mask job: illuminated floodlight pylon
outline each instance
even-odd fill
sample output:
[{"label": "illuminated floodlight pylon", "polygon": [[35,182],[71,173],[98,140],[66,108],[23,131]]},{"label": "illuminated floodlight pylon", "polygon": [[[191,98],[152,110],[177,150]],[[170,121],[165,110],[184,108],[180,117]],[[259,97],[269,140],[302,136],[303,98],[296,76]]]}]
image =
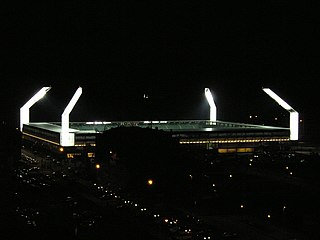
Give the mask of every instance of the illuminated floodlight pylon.
[{"label": "illuminated floodlight pylon", "polygon": [[217,119],[217,110],[216,105],[214,101],[213,96],[209,88],[205,88],[205,95],[207,100],[210,107],[210,122],[214,124],[216,123]]},{"label": "illuminated floodlight pylon", "polygon": [[82,89],[80,86],[75,93],[67,106],[64,111],[61,117],[61,126],[60,141],[60,145],[63,146],[74,146],[74,133],[70,132],[69,125],[69,116],[72,110],[80,97],[82,93]]},{"label": "illuminated floodlight pylon", "polygon": [[28,124],[30,120],[30,108],[37,102],[45,96],[47,92],[52,88],[50,87],[43,87],[31,98],[20,108],[20,129],[22,132],[23,128],[23,124]]},{"label": "illuminated floodlight pylon", "polygon": [[265,93],[266,93],[273,99],[282,107],[290,113],[290,140],[298,140],[299,138],[299,113],[295,110],[287,103],[282,99],[275,93],[270,89],[268,88],[262,88]]}]

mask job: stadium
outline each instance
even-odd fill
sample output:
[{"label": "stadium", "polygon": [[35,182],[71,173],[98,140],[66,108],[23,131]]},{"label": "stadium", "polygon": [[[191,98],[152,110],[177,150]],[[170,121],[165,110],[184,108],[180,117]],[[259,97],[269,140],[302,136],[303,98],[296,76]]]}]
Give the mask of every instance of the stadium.
[{"label": "stadium", "polygon": [[91,159],[95,159],[96,143],[96,139],[98,135],[113,128],[122,127],[130,127],[149,128],[161,131],[169,132],[180,144],[189,148],[196,148],[216,151],[221,154],[226,153],[251,153],[262,146],[269,146],[290,143],[298,140],[298,126],[299,117],[298,113],[271,90],[264,88],[263,90],[281,106],[290,113],[290,128],[260,125],[221,121],[217,120],[217,113],[215,104],[212,94],[208,88],[205,89],[204,94],[210,107],[210,119],[200,120],[176,120],[172,121],[168,120],[158,121],[119,121],[109,122],[105,121],[85,122],[76,122],[69,121],[69,115],[82,93],[82,87],[78,88],[61,116],[61,122],[34,122],[30,121],[29,112],[31,107],[43,97],[52,87],[43,87],[24,105],[20,109],[20,128],[22,135],[22,140],[23,146],[33,149],[39,149],[44,150],[50,155],[63,159],[86,158]]}]

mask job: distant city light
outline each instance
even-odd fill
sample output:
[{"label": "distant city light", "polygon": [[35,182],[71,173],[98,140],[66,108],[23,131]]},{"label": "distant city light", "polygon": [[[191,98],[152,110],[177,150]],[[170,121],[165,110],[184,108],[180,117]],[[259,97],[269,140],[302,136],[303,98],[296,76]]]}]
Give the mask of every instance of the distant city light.
[{"label": "distant city light", "polygon": [[100,164],[97,164],[95,165],[96,169],[100,169],[101,165],[100,167]]},{"label": "distant city light", "polygon": [[85,123],[88,125],[95,125],[108,124],[112,124],[112,122],[102,121],[90,121]]},{"label": "distant city light", "polygon": [[154,180],[150,179],[147,181],[148,185],[153,185],[153,181]]}]

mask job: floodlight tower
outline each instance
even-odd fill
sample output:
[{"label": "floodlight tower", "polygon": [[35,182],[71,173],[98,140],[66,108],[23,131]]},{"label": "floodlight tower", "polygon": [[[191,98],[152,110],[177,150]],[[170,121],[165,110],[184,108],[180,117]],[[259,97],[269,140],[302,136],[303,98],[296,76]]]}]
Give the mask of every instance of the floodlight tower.
[{"label": "floodlight tower", "polygon": [[23,128],[23,124],[25,124],[29,123],[30,117],[30,108],[37,102],[44,97],[47,92],[52,88],[50,87],[43,87],[27,102],[20,108],[20,128],[21,132]]},{"label": "floodlight tower", "polygon": [[61,126],[60,141],[60,145],[63,146],[74,146],[74,133],[71,133],[69,127],[69,117],[70,113],[74,107],[76,103],[80,97],[82,93],[82,89],[80,86],[75,93],[67,106],[64,111],[61,117]]},{"label": "floodlight tower", "polygon": [[266,93],[273,99],[281,106],[290,113],[290,140],[298,140],[299,134],[299,113],[295,110],[288,104],[269,88],[262,88],[265,93]]},{"label": "floodlight tower", "polygon": [[213,99],[213,97],[209,88],[205,88],[205,95],[210,107],[210,121],[215,124],[215,123],[217,120],[217,109],[215,103]]}]

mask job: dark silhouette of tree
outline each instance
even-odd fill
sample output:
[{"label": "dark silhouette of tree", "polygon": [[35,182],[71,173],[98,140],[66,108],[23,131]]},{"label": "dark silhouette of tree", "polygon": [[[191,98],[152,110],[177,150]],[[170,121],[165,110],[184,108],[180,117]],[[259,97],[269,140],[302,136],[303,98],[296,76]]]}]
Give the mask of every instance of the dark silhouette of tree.
[{"label": "dark silhouette of tree", "polygon": [[97,161],[105,165],[105,171],[111,175],[113,179],[130,190],[139,191],[145,191],[149,188],[147,182],[151,178],[154,182],[153,187],[154,191],[170,194],[177,193],[178,189],[182,190],[187,178],[187,170],[189,166],[188,161],[177,140],[172,137],[170,132],[166,132],[162,130],[148,128],[132,127],[119,127],[106,131],[97,137],[97,142],[96,157]]}]

